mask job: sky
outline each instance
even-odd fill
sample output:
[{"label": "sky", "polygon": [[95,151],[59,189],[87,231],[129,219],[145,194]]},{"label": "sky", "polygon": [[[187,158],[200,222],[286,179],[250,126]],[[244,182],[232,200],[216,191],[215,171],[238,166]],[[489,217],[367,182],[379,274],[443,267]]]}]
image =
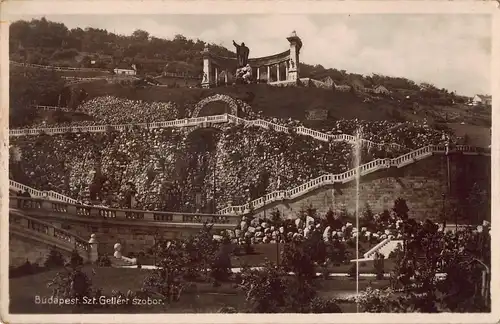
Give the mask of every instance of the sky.
[{"label": "sky", "polygon": [[[137,29],[142,29],[157,37],[172,38],[177,34],[222,45],[234,51],[232,40],[245,43],[250,49],[250,57],[266,56],[287,50],[290,46],[286,38],[294,29],[304,44],[299,57],[302,62],[310,64],[320,64],[327,68],[335,68],[353,73],[370,74],[374,73],[411,79],[417,82],[427,82],[463,95],[490,94],[491,47],[492,27],[491,16],[483,14],[357,14],[263,15],[259,14],[243,15],[163,15],[45,15],[48,20],[64,23],[68,28],[85,27],[103,28],[111,32],[128,35]],[[40,18],[40,14],[36,16],[12,16],[10,20]]]}]

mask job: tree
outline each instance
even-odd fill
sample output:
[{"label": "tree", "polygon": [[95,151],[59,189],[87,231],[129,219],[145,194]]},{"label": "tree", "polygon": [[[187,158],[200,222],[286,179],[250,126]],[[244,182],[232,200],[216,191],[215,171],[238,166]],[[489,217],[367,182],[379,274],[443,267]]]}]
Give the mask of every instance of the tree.
[{"label": "tree", "polygon": [[370,205],[367,203],[369,202],[365,202],[362,218],[363,227],[364,226],[365,226],[370,229],[373,229],[375,225],[374,222],[374,214],[371,209]]},{"label": "tree", "polygon": [[308,280],[312,279],[315,275],[315,270],[313,257],[310,253],[310,248],[305,241],[294,240],[285,244],[282,251],[282,265],[285,270],[291,271],[295,273],[299,277],[304,280]]},{"label": "tree", "polygon": [[132,34],[132,38],[134,38],[137,40],[145,42],[148,41],[149,37],[149,33],[146,31],[140,29],[136,29]]},{"label": "tree", "polygon": [[[395,268],[391,274],[391,288],[385,291],[367,290],[360,302],[363,310],[371,312],[475,312],[488,310],[488,300],[481,288],[481,273],[484,269],[479,262],[471,262],[471,260],[480,260],[484,264],[488,265],[488,256],[476,252],[489,249],[490,238],[488,228],[481,233],[470,229],[457,232],[447,232],[439,231],[437,225],[432,222],[417,223],[412,219],[407,219],[411,229],[407,234],[406,250],[398,253]],[[442,281],[435,275],[443,272],[445,276]]]},{"label": "tree", "polygon": [[242,270],[240,288],[246,293],[246,311],[253,313],[311,313],[342,312],[334,300],[317,297],[317,293],[313,285],[310,281],[305,281],[296,276],[289,276],[282,268],[278,267],[271,263],[267,263],[262,269],[251,269],[247,268]]},{"label": "tree", "polygon": [[178,301],[183,290],[188,280],[194,280],[202,276],[206,279],[211,275],[216,281],[221,279],[221,275],[225,271],[227,272],[231,265],[227,263],[227,250],[223,251],[220,250],[221,246],[214,240],[211,232],[212,226],[205,223],[199,233],[182,240],[162,241],[158,241],[155,247],[156,259],[156,264],[157,268],[143,281],[143,290],[147,293],[151,295],[160,297],[166,304]]},{"label": "tree", "polygon": [[60,267],[64,265],[64,259],[61,253],[54,247],[52,248],[51,248],[47,257],[47,258],[44,263],[44,266],[48,268]]},{"label": "tree", "polygon": [[52,71],[28,69],[15,67],[10,69],[9,86],[10,99],[9,120],[11,127],[16,127],[28,124],[36,118],[37,113],[33,104],[57,106],[58,98],[64,87],[64,81]]},{"label": "tree", "polygon": [[280,226],[282,222],[280,210],[276,209],[271,212],[271,217],[270,222],[275,226]]},{"label": "tree", "polygon": [[467,198],[466,198],[468,205],[469,213],[475,215],[475,223],[480,223],[482,218],[489,214],[489,200],[490,202],[489,196],[486,190],[481,189],[478,183],[474,183],[471,189]]},{"label": "tree", "polygon": [[399,219],[405,220],[409,217],[408,216],[409,209],[406,203],[406,200],[402,198],[397,198],[394,203],[394,205],[393,210]]}]

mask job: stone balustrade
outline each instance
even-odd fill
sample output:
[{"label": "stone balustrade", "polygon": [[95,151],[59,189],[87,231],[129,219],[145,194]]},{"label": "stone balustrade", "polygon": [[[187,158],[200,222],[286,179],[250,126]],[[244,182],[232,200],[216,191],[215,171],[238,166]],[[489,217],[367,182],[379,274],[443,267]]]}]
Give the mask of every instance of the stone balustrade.
[{"label": "stone balustrade", "polygon": [[[91,252],[96,252],[98,247],[92,247],[90,242],[68,231],[58,228],[51,224],[29,216],[19,212],[9,212],[9,226],[15,229],[20,229],[29,234],[35,235],[42,238],[46,238],[50,242],[59,242],[58,246],[68,251],[76,249],[85,260],[91,260]],[[32,205],[36,205],[40,206],[42,204],[34,204],[28,201],[24,201]]]},{"label": "stone balustrade", "polygon": [[[122,131],[136,127],[149,128],[149,129],[175,127],[207,127],[212,124],[228,122],[250,126],[257,126],[282,132],[289,133],[291,128],[260,119],[254,120],[248,120],[228,114],[174,120],[159,122],[121,125],[110,125],[71,127],[39,128],[33,129],[14,129],[9,131],[9,136],[24,136],[44,134],[63,134],[69,132],[105,132],[113,130]],[[289,190],[272,192],[243,206],[230,206],[221,210],[218,214],[241,214],[249,211],[250,205],[253,209],[259,208],[270,202],[286,199],[292,199],[302,195],[326,184],[332,184],[336,182],[345,183],[355,179],[355,168],[338,175],[324,175]],[[445,145],[431,145],[413,151],[392,159],[378,159],[360,166],[361,176],[370,173],[382,168],[393,166],[401,167],[434,153],[445,153],[449,151]],[[76,205],[76,200],[52,191],[40,191],[10,180],[10,188],[16,190],[27,190],[32,197],[56,200]],[[354,144],[357,137],[347,134],[330,135],[300,126],[294,129],[297,133],[323,141],[345,141]],[[462,145],[452,147],[452,151],[467,154],[489,154],[489,149]],[[363,145],[371,146],[375,145],[381,147],[404,148],[396,143],[383,144],[377,143],[361,138]]]},{"label": "stone balustrade", "polygon": [[60,111],[69,112],[69,109],[65,107],[47,106],[40,105],[37,105],[33,106],[35,109],[47,111]]},{"label": "stone balustrade", "polygon": [[[152,129],[159,128],[179,127],[208,126],[213,123],[224,123],[231,122],[237,124],[243,124],[249,126],[258,126],[267,129],[272,129],[280,132],[289,133],[289,127],[273,123],[262,119],[248,120],[229,114],[217,115],[202,117],[180,119],[160,122],[131,124],[113,125],[81,126],[55,127],[49,128],[13,129],[9,131],[9,136],[34,136],[42,134],[49,134],[47,135],[70,133],[79,133],[84,132],[95,133],[111,131],[122,131],[136,127]],[[355,136],[347,134],[330,135],[311,129],[300,126],[293,129],[299,134],[311,137],[318,140],[325,141],[346,141],[353,144],[356,140]],[[360,139],[363,145],[371,146],[388,147],[402,149],[405,147],[395,143],[376,143],[365,139]]]},{"label": "stone balustrade", "polygon": [[[72,215],[80,217],[87,217],[107,219],[121,219],[181,223],[199,223],[208,222],[216,224],[228,224],[237,223],[238,219],[231,215],[239,215],[247,213],[252,209],[260,208],[272,202],[289,199],[294,199],[323,186],[338,183],[346,183],[356,179],[356,169],[352,169],[340,174],[330,174],[321,176],[289,190],[275,191],[241,206],[229,206],[221,210],[216,214],[208,214],[174,213],[150,211],[121,209],[115,209],[82,205],[76,204],[75,200],[53,192],[40,192],[11,180],[9,186],[22,190],[27,190],[36,198],[10,197],[10,207],[20,209],[35,209]],[[402,167],[437,153],[441,154],[456,153],[470,155],[489,155],[491,151],[487,149],[463,145],[459,145],[449,148],[444,145],[430,145],[392,159],[380,159],[374,160],[360,166],[359,171],[360,177],[382,169],[393,167]],[[50,197],[54,200],[45,200]]]},{"label": "stone balustrade", "polygon": [[42,69],[50,70],[65,71],[74,71],[91,72],[95,72],[110,73],[109,71],[101,69],[95,68],[81,68],[63,67],[44,65],[35,64],[23,63],[12,61],[8,61],[13,65],[27,67]]},{"label": "stone balustrade", "polygon": [[13,180],[9,180],[9,189],[17,192],[20,191],[25,191],[29,192],[30,196],[33,198],[49,199],[69,203],[76,204],[79,202],[72,198],[63,195],[54,191],[40,191],[25,185],[17,182]]},{"label": "stone balustrade", "polygon": [[166,212],[138,210],[124,209],[117,209],[80,205],[44,199],[11,196],[9,200],[10,209],[14,209],[40,213],[47,213],[46,216],[59,215],[67,217],[72,216],[81,218],[111,220],[143,221],[152,222],[175,223],[177,224],[182,223],[191,224],[195,223],[226,224],[238,224],[240,219],[238,216],[214,214],[188,213]]},{"label": "stone balustrade", "polygon": [[[275,191],[241,206],[229,206],[219,211],[218,214],[231,215],[240,215],[265,206],[276,201],[287,200],[294,199],[321,187],[327,185],[331,185],[335,183],[346,183],[356,179],[356,175],[357,169],[355,168],[340,174],[330,174],[321,176],[289,190]],[[437,153],[438,154],[456,153],[470,155],[489,155],[490,151],[487,149],[463,145],[459,145],[451,147],[444,145],[429,145],[392,159],[378,159],[359,166],[359,173],[361,177],[381,169],[386,169],[392,167],[402,167]]]}]

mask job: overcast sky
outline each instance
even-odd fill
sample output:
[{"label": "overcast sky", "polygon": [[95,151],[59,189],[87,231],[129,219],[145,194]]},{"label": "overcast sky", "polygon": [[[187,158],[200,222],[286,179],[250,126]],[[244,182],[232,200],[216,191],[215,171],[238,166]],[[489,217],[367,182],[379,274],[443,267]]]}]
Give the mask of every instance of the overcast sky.
[{"label": "overcast sky", "polygon": [[[477,93],[490,93],[491,45],[491,17],[487,15],[457,14],[366,14],[346,15],[342,14],[308,15],[232,15],[46,15],[47,20],[62,22],[69,28],[80,27],[104,28],[111,32],[129,35],[136,29],[142,29],[157,37],[172,38],[177,34],[218,44],[233,49],[232,40],[245,43],[250,49],[250,57],[265,56],[286,50],[289,46],[286,37],[295,29],[304,44],[301,54],[301,61],[310,64],[320,64],[328,68],[335,68],[363,74],[379,73],[385,75],[406,77],[419,82],[429,82],[464,95],[473,95]],[[42,16],[12,16],[11,20],[38,18]]]}]

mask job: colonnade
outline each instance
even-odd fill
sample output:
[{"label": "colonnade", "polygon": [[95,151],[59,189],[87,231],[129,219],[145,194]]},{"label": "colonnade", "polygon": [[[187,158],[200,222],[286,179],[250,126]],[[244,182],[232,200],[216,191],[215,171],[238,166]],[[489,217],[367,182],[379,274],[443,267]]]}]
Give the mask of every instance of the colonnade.
[{"label": "colonnade", "polygon": [[[299,78],[299,53],[302,46],[301,40],[294,31],[287,39],[290,45],[290,49],[285,52],[266,57],[250,59],[249,63],[252,68],[252,77],[253,81],[261,82],[265,81],[269,84],[284,82],[297,82]],[[207,87],[233,84],[234,80],[234,74],[236,71],[236,60],[233,58],[224,58],[216,56],[210,53],[207,47],[202,53],[203,57],[203,72],[202,87],[209,88]]]}]

